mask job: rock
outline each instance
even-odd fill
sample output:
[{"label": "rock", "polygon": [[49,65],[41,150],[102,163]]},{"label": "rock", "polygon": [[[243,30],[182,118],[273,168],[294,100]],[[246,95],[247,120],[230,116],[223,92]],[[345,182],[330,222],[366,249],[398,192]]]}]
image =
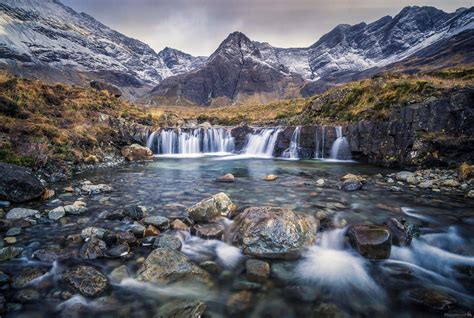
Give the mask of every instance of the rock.
[{"label": "rock", "polygon": [[62,190],[67,193],[72,193],[74,192],[74,188],[70,186],[66,187]]},{"label": "rock", "polygon": [[394,177],[396,180],[401,181],[407,182],[407,179],[411,177],[415,177],[415,174],[412,172],[406,171],[402,171],[395,174]]},{"label": "rock", "polygon": [[128,231],[118,231],[113,234],[107,235],[110,237],[109,240],[114,241],[114,240],[118,243],[123,243],[134,244],[138,241],[137,240],[135,236],[132,232]]},{"label": "rock", "polygon": [[365,183],[366,181],[367,180],[363,177],[358,175],[351,174],[349,173],[340,178],[340,181],[345,182],[345,181],[354,180],[359,181],[361,183]]},{"label": "rock", "polygon": [[60,261],[68,259],[73,255],[71,253],[62,249],[58,247],[49,247],[45,248],[39,249],[34,252],[33,251],[32,257],[37,259],[43,262],[48,262],[52,263],[55,261]]},{"label": "rock", "polygon": [[14,244],[18,241],[17,240],[15,237],[4,237],[3,239],[6,243],[10,244]]},{"label": "rock", "polygon": [[128,254],[130,250],[129,245],[126,243],[122,243],[120,244],[115,246],[109,249],[105,252],[105,256],[111,258],[117,258],[122,257],[128,255]]},{"label": "rock", "polygon": [[94,80],[89,83],[91,88],[92,88],[98,91],[105,91],[111,96],[118,98],[122,96],[122,91],[116,86],[112,84],[96,80]]},{"label": "rock", "polygon": [[131,144],[133,145],[123,147],[121,150],[121,154],[129,161],[148,161],[153,160],[153,153],[149,148],[142,146],[138,144]]},{"label": "rock", "polygon": [[418,187],[423,189],[432,188],[434,184],[435,183],[431,180],[426,180],[428,181],[424,181],[418,184]]},{"label": "rock", "polygon": [[21,273],[15,276],[12,283],[12,287],[17,288],[17,289],[22,288],[28,285],[33,281],[38,278],[42,276],[47,272],[45,269],[37,268],[26,268],[21,271]]},{"label": "rock", "polygon": [[418,183],[419,182],[417,178],[413,176],[409,176],[411,177],[408,177],[406,181],[407,181],[408,184],[414,185]]},{"label": "rock", "polygon": [[163,318],[201,318],[207,307],[202,301],[196,300],[177,300],[175,301],[167,302],[158,309],[158,313],[156,317]]},{"label": "rock", "polygon": [[148,225],[145,230],[145,234],[144,232],[145,237],[152,236],[158,236],[160,233],[159,229],[156,227],[152,225]]},{"label": "rock", "polygon": [[29,169],[6,163],[0,162],[0,175],[2,176],[0,179],[0,200],[4,200],[16,203],[20,203],[32,200],[40,197],[43,193],[45,189],[41,182],[33,175]]},{"label": "rock", "polygon": [[220,224],[216,223],[209,223],[205,224],[198,224],[194,225],[191,229],[191,232],[195,235],[202,238],[209,239],[217,239],[221,240],[224,233],[224,226]]},{"label": "rock", "polygon": [[102,228],[94,227],[87,227],[81,231],[81,237],[84,239],[95,237],[102,239],[107,235],[109,235],[111,232],[108,230]]},{"label": "rock", "polygon": [[19,220],[31,217],[39,218],[40,214],[38,210],[29,209],[25,208],[13,208],[7,213],[6,218],[6,219],[11,220]]},{"label": "rock", "polygon": [[2,286],[9,282],[10,279],[8,275],[0,271],[0,286]]},{"label": "rock", "polygon": [[0,208],[7,208],[12,204],[8,201],[4,201],[0,200]]},{"label": "rock", "polygon": [[52,220],[58,220],[63,217],[64,217],[66,213],[64,207],[61,206],[49,211],[48,214],[48,218]]},{"label": "rock", "polygon": [[114,268],[110,274],[110,278],[112,283],[114,283],[118,284],[123,280],[130,277],[130,274],[126,265],[121,265],[121,266]]},{"label": "rock", "polygon": [[66,271],[62,276],[62,280],[69,286],[75,290],[80,292],[82,295],[90,297],[98,296],[104,292],[108,285],[107,277],[93,267],[80,265],[72,268]]},{"label": "rock", "polygon": [[42,195],[41,196],[41,200],[45,201],[50,199],[50,198],[54,197],[55,193],[55,191],[51,189],[45,189]]},{"label": "rock", "polygon": [[96,259],[104,256],[107,249],[107,244],[102,240],[96,237],[92,237],[86,241],[81,248],[79,254],[81,258],[86,259]]},{"label": "rock", "polygon": [[143,223],[147,225],[152,225],[156,227],[160,230],[164,231],[170,228],[170,222],[168,218],[161,216],[150,216],[145,218],[144,217]]},{"label": "rock", "polygon": [[64,210],[66,214],[73,215],[79,215],[85,213],[87,210],[86,203],[82,201],[75,201],[72,205],[68,205],[64,206]]},{"label": "rock", "polygon": [[109,211],[105,211],[100,214],[99,217],[108,220],[122,220],[126,215],[125,211],[121,209],[116,209],[118,210]]},{"label": "rock", "polygon": [[316,185],[322,187],[320,186],[324,186],[325,182],[325,180],[323,179],[319,179],[316,181]]},{"label": "rock", "polygon": [[15,294],[15,300],[22,304],[34,302],[38,301],[40,297],[40,293],[35,289],[27,288],[29,289],[23,289],[19,291]]},{"label": "rock", "polygon": [[470,165],[466,162],[464,162],[459,166],[458,171],[458,175],[460,180],[462,181],[472,179],[474,176],[474,165]]},{"label": "rock", "polygon": [[330,318],[349,318],[350,316],[340,309],[337,305],[330,303],[322,303],[316,307],[313,312],[313,316],[311,317]]},{"label": "rock", "polygon": [[233,174],[227,173],[229,174],[222,175],[224,176],[219,177],[214,181],[218,182],[225,182],[229,183],[234,182],[235,178]]},{"label": "rock", "polygon": [[430,309],[445,311],[450,309],[457,303],[456,299],[442,292],[437,291],[424,288],[418,288],[409,292],[408,298],[413,302],[420,305],[424,306]]},{"label": "rock", "polygon": [[247,291],[243,291],[235,292],[230,295],[226,303],[227,309],[231,315],[236,315],[250,309],[252,307],[253,301],[253,294],[251,291]]},{"label": "rock", "polygon": [[224,193],[222,192],[210,197],[203,200],[191,207],[187,209],[189,215],[194,221],[201,222],[208,222],[208,221],[221,216],[225,216],[232,211],[233,204],[229,197]]},{"label": "rock", "polygon": [[398,246],[409,246],[412,240],[412,235],[408,230],[400,221],[395,218],[391,218],[387,221],[387,225],[390,231],[392,238],[392,243]]},{"label": "rock", "polygon": [[467,198],[474,198],[474,190],[471,190],[467,192],[466,195]]},{"label": "rock", "polygon": [[175,219],[171,224],[171,228],[174,230],[180,230],[187,231],[189,228],[185,223],[178,219]]},{"label": "rock", "polygon": [[139,270],[137,278],[139,281],[160,283],[165,284],[180,282],[202,283],[208,286],[212,286],[212,283],[210,275],[192,262],[184,255],[178,251],[168,248],[157,248],[147,257],[141,269]]},{"label": "rock", "polygon": [[9,229],[5,234],[7,236],[15,236],[21,234],[21,228],[19,227],[13,227]]},{"label": "rock", "polygon": [[157,236],[147,236],[142,239],[141,244],[143,246],[152,246],[157,238]]},{"label": "rock", "polygon": [[273,181],[277,180],[278,176],[273,174],[270,174],[264,177],[265,182],[266,181]]},{"label": "rock", "polygon": [[215,275],[216,275],[222,272],[222,270],[216,262],[212,261],[204,261],[199,264],[199,266],[209,273]]},{"label": "rock", "polygon": [[83,194],[92,195],[94,195],[106,192],[110,192],[114,189],[110,186],[105,184],[99,184],[95,185],[90,183],[91,182],[82,182],[80,190],[81,190]]},{"label": "rock", "polygon": [[442,186],[449,187],[459,187],[460,185],[460,184],[457,180],[451,179],[447,179],[442,182]]},{"label": "rock", "polygon": [[155,248],[168,248],[180,251],[182,247],[182,242],[177,237],[167,234],[163,234],[155,240],[153,246]]},{"label": "rock", "polygon": [[354,191],[359,190],[363,187],[363,183],[361,181],[353,179],[354,180],[347,180],[340,183],[339,187],[341,190],[348,191]]},{"label": "rock", "polygon": [[386,259],[390,257],[391,245],[391,235],[389,229],[384,226],[360,224],[349,227],[347,234],[349,242],[353,248],[357,250],[359,254],[369,259]]},{"label": "rock", "polygon": [[245,254],[263,258],[278,259],[294,259],[300,257],[304,247],[314,243],[315,240],[318,223],[315,219],[305,215],[297,214],[287,209],[272,207],[253,207],[245,209],[241,214],[236,216],[232,227],[231,238],[232,242],[238,246],[242,247]]},{"label": "rock", "polygon": [[246,277],[251,281],[259,283],[264,283],[269,278],[270,274],[270,267],[269,263],[264,261],[253,259],[248,259],[245,264],[246,272]]},{"label": "rock", "polygon": [[146,227],[141,224],[137,222],[134,222],[129,228],[131,232],[135,235],[140,236],[138,237],[143,237]]},{"label": "rock", "polygon": [[127,206],[126,211],[127,215],[131,217],[132,219],[136,220],[140,220],[144,218],[147,214],[147,210],[146,207],[141,206],[137,205]]}]

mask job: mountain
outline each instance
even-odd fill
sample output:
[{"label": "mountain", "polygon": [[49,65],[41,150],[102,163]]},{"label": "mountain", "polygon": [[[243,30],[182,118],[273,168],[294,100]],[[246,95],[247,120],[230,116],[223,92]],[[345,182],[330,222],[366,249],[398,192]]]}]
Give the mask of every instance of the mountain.
[{"label": "mountain", "polygon": [[0,5],[0,61],[3,67],[17,74],[33,76],[54,81],[82,84],[91,79],[101,79],[112,83],[134,94],[148,89],[167,77],[190,71],[200,67],[207,58],[197,57],[169,48],[157,53],[143,42],[126,36],[109,28],[85,13],[78,13],[56,0],[1,0]]},{"label": "mountain", "polygon": [[[432,7],[405,7],[396,17],[386,16],[370,24],[362,23],[354,25],[339,25],[308,48],[276,48],[267,43],[253,42],[240,32],[234,32],[223,42],[201,69],[165,79],[152,90],[145,100],[152,103],[191,103],[203,105],[213,105],[215,101],[233,103],[248,100],[258,102],[266,102],[270,99],[292,97],[296,95],[309,96],[323,91],[336,84],[359,78],[367,70],[376,70],[408,58],[428,47],[438,50],[444,47],[446,54],[450,54],[449,46],[454,45],[458,33],[474,29],[474,7],[469,9],[460,9],[453,13],[447,13]],[[474,40],[455,47],[461,48],[456,54],[465,54],[464,63],[474,63],[474,58],[468,53],[474,51]],[[431,57],[431,65],[436,68],[436,61]]]},{"label": "mountain", "polygon": [[168,78],[164,80],[150,92],[149,97],[153,102],[179,104],[223,105],[238,101],[242,101],[254,98],[259,101],[266,101],[297,96],[298,87],[305,82],[298,74],[291,73],[287,68],[274,66],[266,62],[257,45],[241,32],[234,32],[229,35],[209,58],[203,67],[195,71]]}]

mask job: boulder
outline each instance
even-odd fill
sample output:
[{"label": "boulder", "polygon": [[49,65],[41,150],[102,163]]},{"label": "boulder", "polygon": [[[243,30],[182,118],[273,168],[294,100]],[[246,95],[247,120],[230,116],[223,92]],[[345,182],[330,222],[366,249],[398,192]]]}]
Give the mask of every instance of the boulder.
[{"label": "boulder", "polygon": [[227,173],[229,174],[222,175],[224,176],[219,177],[214,181],[218,182],[225,182],[229,183],[234,182],[235,178],[233,174]]},{"label": "boulder", "polygon": [[116,86],[112,84],[103,82],[101,81],[94,80],[90,82],[91,89],[92,88],[98,91],[105,91],[110,95],[115,97],[118,98],[122,96],[122,91]]},{"label": "boulder", "polygon": [[262,258],[277,259],[292,259],[299,258],[304,247],[313,244],[316,238],[316,233],[318,226],[318,221],[309,216],[295,213],[287,209],[272,207],[252,207],[246,209],[240,214],[235,217],[231,232],[231,239],[233,243],[243,248],[243,252],[248,255]]},{"label": "boulder", "polygon": [[203,200],[198,203],[187,209],[189,215],[194,221],[199,222],[208,222],[208,221],[221,216],[225,216],[229,213],[231,213],[235,206],[230,199],[225,193],[221,192]]},{"label": "boulder", "polygon": [[356,249],[359,254],[369,259],[386,259],[390,257],[391,247],[391,235],[389,229],[384,226],[374,225],[361,224],[352,226],[348,230],[347,235],[349,239],[349,242],[354,249]]},{"label": "boulder", "polygon": [[37,210],[30,209],[24,208],[13,208],[7,213],[6,218],[6,219],[11,220],[19,220],[31,217],[40,217],[39,211]]},{"label": "boulder", "polygon": [[92,297],[100,295],[104,292],[108,285],[108,281],[106,276],[99,271],[93,267],[80,265],[72,268],[66,271],[62,276],[62,280],[70,287],[85,296]]},{"label": "boulder", "polygon": [[123,147],[121,150],[121,154],[129,161],[146,161],[153,160],[153,153],[149,148],[142,146],[138,144],[131,144],[133,145]]},{"label": "boulder", "polygon": [[160,283],[164,284],[184,282],[191,283],[201,283],[211,287],[212,283],[211,278],[208,273],[192,262],[183,254],[180,252],[170,248],[157,248],[147,257],[141,269],[139,270],[137,278],[139,281]]},{"label": "boulder", "polygon": [[270,267],[269,263],[261,260],[252,259],[248,259],[245,264],[246,272],[246,277],[251,281],[259,283],[263,283],[269,278],[270,274]]},{"label": "boulder", "polygon": [[197,224],[192,227],[191,232],[195,235],[202,238],[209,239],[222,239],[224,232],[224,227],[222,224],[216,223],[209,223],[205,224]]},{"label": "boulder", "polygon": [[41,182],[33,175],[29,169],[10,164],[0,162],[0,175],[2,176],[0,179],[0,200],[5,200],[16,203],[24,202],[41,197],[45,189]]}]

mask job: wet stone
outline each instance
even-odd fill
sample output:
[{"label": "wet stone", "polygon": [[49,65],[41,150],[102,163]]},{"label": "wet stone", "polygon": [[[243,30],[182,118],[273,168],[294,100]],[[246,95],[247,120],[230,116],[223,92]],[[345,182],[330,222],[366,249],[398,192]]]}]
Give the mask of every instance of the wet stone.
[{"label": "wet stone", "polygon": [[150,216],[145,218],[144,218],[143,222],[147,225],[152,225],[157,227],[158,229],[163,231],[169,229],[170,225],[170,222],[168,218],[160,216]]},{"label": "wet stone", "polygon": [[456,303],[457,305],[457,300],[449,295],[439,291],[422,288],[418,288],[409,292],[409,298],[412,302],[434,310],[446,311],[452,308]]},{"label": "wet stone", "polygon": [[235,178],[233,174],[227,173],[229,174],[222,175],[224,176],[219,177],[214,181],[219,182],[229,183],[234,182]]},{"label": "wet stone", "polygon": [[152,225],[148,225],[145,230],[145,237],[152,236],[157,236],[161,233],[160,230],[156,227]]},{"label": "wet stone", "polygon": [[133,205],[128,207],[127,206],[126,211],[127,215],[131,217],[134,220],[140,220],[144,218],[147,214],[148,212],[146,208],[142,206],[137,205]]},{"label": "wet stone", "polygon": [[273,174],[270,174],[264,177],[265,182],[266,181],[273,181],[277,180],[278,176],[277,176]]},{"label": "wet stone", "polygon": [[64,207],[60,206],[48,212],[48,218],[52,220],[58,220],[63,217],[64,217],[66,213]]},{"label": "wet stone", "polygon": [[220,224],[216,223],[208,223],[204,224],[198,224],[194,225],[191,229],[191,233],[199,237],[207,239],[217,239],[221,240],[223,236],[224,232],[224,226]]},{"label": "wet stone", "polygon": [[15,236],[21,234],[21,228],[19,227],[14,227],[12,228],[11,228],[7,231],[5,235],[8,236]]},{"label": "wet stone", "polygon": [[197,300],[179,300],[175,301],[171,301],[163,305],[158,309],[158,313],[157,317],[169,318],[173,317],[176,318],[200,318],[203,314],[207,308],[205,304],[201,301]]},{"label": "wet stone", "polygon": [[233,204],[229,197],[225,193],[221,192],[211,197],[205,199],[199,202],[188,209],[189,216],[196,222],[208,222],[208,221],[221,216],[225,216],[231,211]]},{"label": "wet stone", "polygon": [[389,229],[384,226],[360,224],[349,227],[347,234],[350,244],[361,255],[369,259],[386,259],[390,257],[391,245],[391,235]]},{"label": "wet stone", "polygon": [[114,268],[110,274],[111,283],[112,282],[118,284],[123,280],[130,277],[130,274],[126,265],[121,265],[121,266]]},{"label": "wet stone", "polygon": [[32,282],[34,280],[44,275],[44,274],[48,271],[42,268],[27,268],[23,270],[22,271],[22,272],[15,276],[13,280],[12,285],[14,288],[22,288],[26,286]]},{"label": "wet stone", "polygon": [[6,237],[3,239],[6,243],[11,244],[15,244],[17,241],[16,237]]},{"label": "wet stone", "polygon": [[71,257],[71,253],[58,247],[46,247],[48,248],[39,249],[34,252],[33,251],[32,257],[37,259],[43,262],[49,262],[51,263],[55,261],[60,261],[65,260]]},{"label": "wet stone", "polygon": [[157,238],[154,242],[153,247],[156,248],[169,248],[175,250],[181,250],[182,244],[180,239],[172,235],[167,234],[163,234]]},{"label": "wet stone", "polygon": [[146,227],[141,224],[137,222],[134,222],[129,228],[131,232],[139,237],[143,237]]},{"label": "wet stone", "polygon": [[108,234],[110,234],[110,231],[102,228],[94,227],[87,227],[81,231],[81,235],[83,239],[85,239],[90,238],[94,236],[98,238],[103,238]]},{"label": "wet stone", "polygon": [[130,249],[128,244],[127,243],[123,243],[109,249],[105,252],[105,256],[109,257],[110,258],[117,258],[125,256],[129,253]]},{"label": "wet stone", "polygon": [[212,261],[204,261],[199,264],[199,266],[211,274],[218,274],[223,271],[222,270],[216,262]]},{"label": "wet stone", "polygon": [[93,267],[80,265],[72,268],[63,273],[62,278],[65,283],[69,286],[75,290],[79,291],[82,295],[92,297],[97,296],[103,293],[108,286],[108,282],[106,276]]},{"label": "wet stone", "polygon": [[148,236],[143,239],[141,244],[143,245],[141,246],[152,246],[155,241],[157,238],[157,236]]},{"label": "wet stone", "polygon": [[270,264],[267,262],[259,260],[253,259],[248,259],[245,264],[246,272],[246,277],[250,280],[255,282],[262,283],[266,281],[269,278],[270,274]]},{"label": "wet stone", "polygon": [[170,225],[173,230],[180,230],[187,231],[189,228],[185,223],[178,219],[175,219]]},{"label": "wet stone", "polygon": [[6,247],[0,248],[0,262],[3,261],[17,257],[23,250],[23,248],[19,247],[15,247],[10,246]]},{"label": "wet stone", "polygon": [[99,258],[104,256],[107,249],[107,247],[106,243],[102,240],[96,237],[92,237],[86,241],[81,248],[79,253],[81,258],[86,259],[94,259]]},{"label": "wet stone", "polygon": [[119,210],[107,211],[102,212],[99,216],[100,218],[108,220],[122,220],[126,215],[125,211],[120,209]]},{"label": "wet stone", "polygon": [[32,217],[40,217],[39,211],[37,210],[30,209],[24,208],[13,208],[7,213],[6,218],[6,219],[11,220],[18,220],[27,218]]},{"label": "wet stone", "polygon": [[410,233],[406,226],[400,222],[400,221],[395,218],[391,218],[387,221],[387,225],[390,230],[392,237],[392,242],[394,245],[401,246],[409,246],[412,240],[412,233]]},{"label": "wet stone", "polygon": [[27,288],[29,289],[23,289],[19,291],[15,294],[15,299],[20,303],[24,304],[38,301],[41,297],[39,292],[35,289]]}]

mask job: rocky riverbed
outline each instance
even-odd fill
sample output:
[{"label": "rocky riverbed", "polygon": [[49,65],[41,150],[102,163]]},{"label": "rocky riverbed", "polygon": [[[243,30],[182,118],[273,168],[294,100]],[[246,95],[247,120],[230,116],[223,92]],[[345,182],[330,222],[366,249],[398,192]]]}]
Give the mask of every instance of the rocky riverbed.
[{"label": "rocky riverbed", "polygon": [[429,316],[438,317],[443,314],[465,314],[474,307],[474,266],[474,213],[472,168],[468,165],[456,170],[395,171],[354,163],[249,159],[240,160],[224,157],[206,157],[190,159],[158,159],[144,163],[130,163],[120,167],[86,172],[66,182],[43,184],[26,171],[12,167],[2,167],[17,177],[18,184],[0,183],[0,233],[0,313],[9,316],[91,316],[224,317],[231,316],[272,317]]}]

